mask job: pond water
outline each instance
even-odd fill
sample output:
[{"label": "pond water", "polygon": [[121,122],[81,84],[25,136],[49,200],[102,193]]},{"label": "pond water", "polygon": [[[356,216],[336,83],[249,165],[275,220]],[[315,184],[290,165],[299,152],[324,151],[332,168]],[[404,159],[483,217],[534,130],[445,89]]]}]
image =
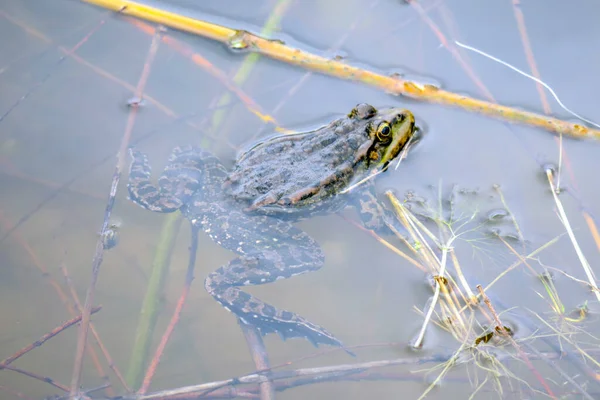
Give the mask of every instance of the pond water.
[{"label": "pond water", "polygon": [[[453,209],[457,239],[451,244],[470,289],[482,284],[501,319],[513,331],[516,344],[488,342],[475,347],[473,339],[485,336],[482,313],[463,312],[468,333],[453,335],[434,322],[445,319],[440,314],[428,325],[422,349],[411,349],[433,295],[426,274],[357,225],[354,211],[312,218],[297,224],[320,244],[326,257],[324,269],[246,290],[282,309],[292,310],[329,330],[357,353],[356,359],[326,346],[317,349],[303,339],[282,341],[275,333],[263,338],[272,366],[293,361],[289,369],[400,359],[416,359],[399,366],[367,370],[362,379],[348,375],[279,392],[276,398],[418,398],[426,393],[428,398],[540,398],[545,397],[600,398],[600,384],[593,377],[598,370],[598,305],[574,246],[561,220],[542,166],[560,164],[560,199],[582,253],[597,274],[600,248],[593,235],[600,211],[600,188],[596,177],[600,162],[600,142],[563,137],[561,158],[558,136],[537,128],[507,123],[463,110],[392,95],[370,86],[309,72],[265,57],[259,58],[244,78],[235,78],[248,53],[231,51],[219,42],[167,29],[151,62],[147,61],[154,33],[133,20],[79,1],[4,0],[0,8],[0,200],[0,357],[7,358],[72,317],[72,297],[64,271],[82,302],[90,283],[92,262],[120,149],[145,64],[149,67],[142,103],[133,121],[130,143],[147,154],[157,178],[175,146],[194,144],[208,148],[229,168],[240,149],[274,133],[276,127],[297,131],[312,130],[348,113],[357,103],[408,108],[413,112],[423,135],[397,169],[390,168],[376,180],[381,202],[388,202],[384,193],[391,189],[399,199],[413,193],[413,210],[419,210],[419,198],[435,209],[440,203],[447,218]],[[586,118],[598,121],[599,66],[600,5],[591,0],[568,2],[554,0],[486,2],[485,8],[463,0],[409,2],[386,0],[265,1],[261,2],[170,0],[145,4],[234,28],[259,34],[275,9],[281,15],[278,29],[271,35],[291,46],[386,75],[391,74],[483,99],[488,91],[498,103],[575,122],[547,91],[547,111],[534,82],[491,60],[453,45],[454,40],[481,49],[531,74],[528,57],[534,59],[541,79],[553,88],[565,105]],[[242,376],[257,370],[237,321],[204,290],[204,277],[236,256],[200,234],[194,283],[149,389],[160,390]],[[118,188],[112,219],[118,222],[119,243],[104,253],[93,304],[103,307],[93,318],[94,327],[117,368],[128,375],[146,289],[152,284],[156,250],[170,216],[141,209],[127,199],[126,172]],[[152,353],[168,325],[184,286],[191,238],[189,221],[184,220],[177,228],[164,287],[157,296],[159,311],[150,346]],[[10,365],[70,385],[78,330],[71,327]],[[10,370],[0,371],[0,398],[35,398],[64,393],[49,384]],[[115,393],[96,392],[97,397],[126,393],[91,337],[102,372],[98,372],[94,355],[86,352],[82,382],[85,389],[101,386],[107,375]],[[266,124],[216,76],[227,76],[260,110],[278,122]],[[459,361],[445,372],[442,361],[421,363],[415,360],[454,354],[461,349]],[[212,69],[203,68],[180,48],[185,47],[209,62]],[[395,236],[382,237],[405,253],[409,249]],[[554,277],[546,288],[538,276],[549,271]],[[472,357],[495,353],[500,364]],[[590,311],[582,317],[572,311],[585,304]],[[456,278],[455,267],[449,258],[448,271]],[[561,360],[554,360],[558,348],[565,351]],[[456,49],[465,63],[461,62],[448,48]],[[513,264],[530,254],[525,264]],[[488,233],[495,228],[502,240]]]}]

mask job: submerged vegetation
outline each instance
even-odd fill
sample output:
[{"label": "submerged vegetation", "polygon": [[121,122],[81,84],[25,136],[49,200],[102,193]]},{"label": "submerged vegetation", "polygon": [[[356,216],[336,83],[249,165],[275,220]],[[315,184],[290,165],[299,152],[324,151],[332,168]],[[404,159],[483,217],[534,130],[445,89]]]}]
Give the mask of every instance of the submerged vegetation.
[{"label": "submerged vegetation", "polygon": [[[566,309],[554,284],[553,270],[541,263],[537,256],[558,241],[558,236],[532,251],[523,238],[517,221],[510,212],[500,187],[493,187],[505,207],[486,212],[479,212],[479,206],[472,201],[465,211],[458,211],[459,201],[477,196],[474,192],[452,190],[450,196],[444,197],[440,188],[436,204],[432,207],[422,198],[410,195],[401,203],[391,192],[387,193],[409,235],[408,243],[417,262],[424,266],[432,277],[433,296],[424,308],[415,310],[424,317],[423,328],[410,344],[417,348],[422,347],[426,329],[432,324],[451,335],[457,342],[456,350],[445,362],[424,371],[436,376],[431,386],[423,393],[423,397],[452,370],[459,366],[465,366],[475,394],[491,384],[501,397],[507,390],[521,398],[539,395],[555,396],[552,384],[562,381],[573,392],[590,399],[595,397],[587,392],[588,385],[571,377],[572,370],[578,371],[578,375],[595,379],[598,364],[596,350],[600,344],[599,338],[585,330],[589,315],[585,304],[590,286],[597,295],[598,291],[595,281],[581,288],[580,296],[585,305],[572,310]],[[460,260],[465,257],[465,251],[458,246],[460,241],[467,243],[473,252],[486,253],[483,246],[493,240],[502,245],[515,261],[503,267],[497,278],[483,286],[462,267]],[[531,279],[532,289],[548,304],[548,312],[544,315],[535,312],[526,304],[506,305],[511,299],[491,299],[488,295],[499,281],[510,279],[509,274],[516,269],[525,269],[525,276],[537,276],[543,290]],[[564,359],[570,366],[567,373],[556,361],[557,357]],[[529,371],[531,378],[525,378],[522,372],[517,372],[523,364]],[[484,258],[500,265],[499,258],[485,253]],[[562,216],[566,231],[572,235],[566,215]],[[545,364],[544,371],[551,370],[554,376],[541,372],[540,363]],[[549,185],[554,192],[555,188],[549,174]],[[562,208],[559,198],[555,197],[557,208]]]}]

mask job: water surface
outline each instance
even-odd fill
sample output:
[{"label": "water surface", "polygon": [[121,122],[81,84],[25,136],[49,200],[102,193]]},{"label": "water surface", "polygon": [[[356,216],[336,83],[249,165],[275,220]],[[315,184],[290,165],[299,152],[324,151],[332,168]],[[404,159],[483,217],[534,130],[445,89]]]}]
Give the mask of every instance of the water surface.
[{"label": "water surface", "polygon": [[[126,19],[92,6],[72,1],[50,2],[6,0],[0,8],[0,116],[0,235],[1,357],[7,357],[71,317],[53,284],[69,293],[60,268],[67,268],[77,293],[83,297],[90,280],[91,263],[129,110],[126,104],[141,74],[152,38]],[[410,190],[435,204],[439,186],[446,197],[454,184],[479,193],[460,197],[465,216],[479,208],[479,218],[503,205],[493,187],[499,185],[527,243],[516,248],[525,254],[559,236],[558,241],[531,260],[531,269],[517,268],[498,281],[489,294],[500,309],[515,308],[505,319],[516,328],[519,341],[535,332],[523,321],[554,317],[547,293],[536,276],[550,266],[579,279],[586,278],[560,219],[540,166],[559,162],[556,136],[535,128],[509,124],[459,110],[396,97],[366,86],[315,74],[262,57],[240,87],[283,127],[296,130],[313,129],[347,112],[357,103],[411,108],[425,134],[398,170],[388,172],[377,182],[380,194],[391,188],[400,198]],[[479,8],[464,0],[419,2],[430,21],[402,1],[346,1],[292,2],[274,36],[295,47],[326,56],[342,55],[348,63],[387,74],[393,72],[482,99],[484,95],[431,28],[435,24],[447,41],[460,40],[530,72],[511,1],[496,1]],[[429,328],[424,349],[415,353],[407,346],[423,324],[413,307],[424,308],[431,295],[423,273],[348,221],[356,216],[350,212],[304,221],[300,225],[322,245],[328,261],[318,272],[248,290],[268,302],[296,312],[329,329],[349,346],[388,343],[359,351],[355,360],[339,350],[298,364],[303,367],[452,353],[461,343],[435,325]],[[221,82],[163,42],[158,49],[145,90],[146,100],[135,121],[132,141],[150,157],[155,172],[162,170],[173,147],[191,143],[206,145],[230,166],[237,150],[256,138],[272,135],[274,127],[263,123],[233,95],[217,133],[211,132],[212,105],[226,90]],[[203,278],[235,256],[201,236],[195,280],[180,321],[153,382],[153,390],[229,378],[256,370],[238,325],[203,289]],[[564,103],[586,117],[599,119],[596,94],[600,89],[598,41],[600,30],[595,18],[600,11],[595,1],[565,2],[554,0],[521,3],[529,41],[542,79],[554,88]],[[122,181],[113,214],[122,221],[119,246],[106,252],[94,302],[104,307],[93,321],[114,362],[123,371],[127,370],[140,308],[165,215],[150,213],[128,202]],[[600,255],[584,219],[584,211],[598,224],[600,191],[597,181],[599,143],[565,138],[561,183],[568,189],[560,196],[581,247],[593,269],[599,264]],[[311,385],[280,393],[277,398],[399,398],[418,398],[440,371],[409,373],[435,366],[430,364],[390,368],[397,379]],[[147,3],[198,18],[259,33],[277,2],[203,1],[175,0]],[[460,53],[498,103],[544,113],[535,84],[500,65],[471,53]],[[518,258],[500,242],[488,239],[483,243],[456,241],[456,249],[469,283],[487,285]],[[70,329],[16,362],[16,366],[69,384],[77,331]],[[188,221],[184,221],[177,237],[154,345],[164,330],[183,286],[190,239]],[[245,59],[216,42],[171,30],[165,34],[186,45],[231,77]],[[471,363],[452,370],[446,383],[429,394],[429,398],[467,398],[487,375]],[[264,339],[273,366],[314,353],[315,349],[304,340],[281,341],[275,334]],[[555,286],[568,310],[587,301],[597,311],[597,303],[586,287],[556,272]],[[57,392],[52,387],[7,370],[0,372],[0,383],[37,399]],[[535,361],[535,367],[552,382],[557,395],[567,395],[575,389],[543,362]],[[505,380],[505,398],[539,397],[514,380]],[[519,360],[505,363],[537,390],[543,389]],[[102,384],[88,356],[84,376],[85,388]],[[597,337],[600,332],[594,315],[576,326]],[[583,376],[575,378],[595,397],[600,395],[598,384]],[[477,398],[501,397],[491,383],[483,388]],[[550,97],[552,116],[571,119]],[[598,346],[594,337],[575,336],[583,347]],[[570,362],[560,363],[569,377],[580,373]],[[74,55],[64,55],[87,36]],[[114,376],[109,375],[118,393],[122,390]],[[512,224],[502,224],[505,233],[512,233]],[[402,248],[400,241],[389,236],[390,243]],[[13,398],[9,392],[0,392],[0,398]],[[538,341],[540,351],[549,349]]]}]

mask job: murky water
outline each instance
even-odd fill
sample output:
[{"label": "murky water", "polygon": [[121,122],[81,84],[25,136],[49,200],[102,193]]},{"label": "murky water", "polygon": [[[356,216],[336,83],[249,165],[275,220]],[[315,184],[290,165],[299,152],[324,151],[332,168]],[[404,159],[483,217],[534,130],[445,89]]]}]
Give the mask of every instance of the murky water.
[{"label": "murky water", "polygon": [[[84,3],[5,0],[0,6],[0,197],[0,342],[1,358],[8,357],[72,317],[68,310],[71,296],[62,271],[66,268],[75,290],[82,299],[90,281],[92,259],[129,110],[127,104],[140,78],[153,36],[126,19]],[[425,135],[397,170],[390,170],[377,182],[380,194],[391,188],[400,198],[409,190],[437,205],[438,187],[446,199],[455,184],[478,194],[458,194],[455,207],[466,216],[481,211],[464,231],[478,226],[489,212],[503,207],[497,184],[525,239],[524,245],[509,241],[524,256],[557,237],[557,241],[499,279],[487,293],[501,315],[532,362],[503,359],[505,368],[523,378],[535,391],[510,376],[501,377],[502,396],[486,371],[472,360],[452,368],[443,383],[429,392],[428,398],[467,398],[488,377],[475,398],[541,398],[548,391],[535,373],[547,378],[554,395],[582,399],[570,376],[594,398],[600,397],[600,386],[568,360],[557,362],[564,374],[532,353],[529,344],[539,351],[551,351],[550,346],[527,336],[556,335],[541,319],[564,334],[560,341],[572,357],[580,359],[569,340],[587,351],[598,346],[597,302],[583,282],[587,278],[561,222],[541,166],[559,162],[557,137],[539,129],[505,123],[456,109],[395,97],[364,85],[315,74],[261,57],[240,88],[283,127],[297,130],[312,129],[348,112],[357,103],[411,108]],[[342,55],[348,63],[386,74],[395,72],[423,82],[440,84],[444,89],[483,98],[483,93],[439,39],[472,45],[529,72],[515,9],[523,13],[527,35],[542,79],[552,87],[568,107],[591,119],[600,120],[597,107],[600,26],[595,22],[600,9],[596,2],[530,1],[515,8],[510,0],[489,2],[483,8],[462,0],[417,2],[425,14],[403,1],[293,2],[284,13],[279,31],[274,36],[293,46],[325,56]],[[422,351],[408,349],[424,320],[413,308],[424,309],[432,295],[424,273],[350,222],[357,216],[347,212],[305,221],[298,225],[323,245],[327,263],[321,271],[247,290],[275,305],[295,311],[333,332],[348,346],[373,345],[358,351],[356,360],[339,350],[293,364],[291,369],[454,353],[462,343],[437,326],[429,326]],[[273,125],[265,125],[232,95],[217,133],[211,133],[213,105],[226,90],[221,82],[167,43],[160,43],[144,93],[144,104],[136,118],[131,141],[149,155],[155,172],[161,170],[174,146],[192,143],[205,145],[230,165],[238,149],[252,139],[273,134]],[[202,236],[191,293],[151,386],[155,390],[214,381],[250,373],[256,369],[236,320],[205,292],[202,283],[208,273],[236,257]],[[143,298],[149,282],[154,254],[166,216],[141,209],[127,200],[124,179],[119,188],[113,215],[122,222],[119,245],[105,253],[94,303],[104,308],[92,319],[102,340],[120,371],[127,371]],[[600,188],[597,181],[599,143],[565,138],[561,184],[568,189],[559,196],[583,253],[597,274],[600,254],[587,223],[598,223]],[[377,370],[380,380],[346,381],[308,385],[278,393],[277,398],[419,398],[442,371],[436,363],[412,364]],[[147,3],[194,17],[258,33],[278,2],[170,0]],[[499,103],[541,113],[543,109],[535,83],[477,54],[461,52],[467,64]],[[519,259],[501,241],[483,236],[480,229],[455,242],[456,253],[470,286],[488,284]],[[73,327],[11,364],[69,386],[77,334]],[[177,237],[152,347],[157,347],[184,285],[190,239],[188,222],[184,221]],[[232,77],[245,59],[215,42],[171,30],[165,35],[191,48],[222,72]],[[586,301],[593,312],[581,322],[558,322],[548,293],[536,276],[544,271],[543,266],[554,268],[556,292],[568,312]],[[272,366],[316,353],[309,342],[268,336],[264,339]],[[61,392],[49,385],[9,370],[0,371],[0,385],[36,398]],[[103,384],[88,353],[82,382],[87,389]],[[552,114],[560,118],[573,119],[548,95]],[[100,362],[118,394],[124,392],[100,354]],[[497,225],[503,234],[518,233],[510,222]],[[396,237],[385,238],[396,247],[406,250]],[[0,398],[19,398],[3,388]],[[589,372],[599,368],[588,359]]]}]

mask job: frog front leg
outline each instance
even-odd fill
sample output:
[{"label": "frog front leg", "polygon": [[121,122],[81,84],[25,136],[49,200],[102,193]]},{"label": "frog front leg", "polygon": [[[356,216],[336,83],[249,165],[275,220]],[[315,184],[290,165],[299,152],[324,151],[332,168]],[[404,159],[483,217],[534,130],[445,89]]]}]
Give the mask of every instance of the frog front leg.
[{"label": "frog front leg", "polygon": [[328,331],[295,313],[277,308],[241,290],[241,286],[265,284],[320,269],[324,262],[324,256],[319,246],[309,235],[285,221],[261,215],[249,216],[240,211],[230,211],[218,204],[211,204],[202,217],[194,221],[218,244],[239,254],[239,257],[208,275],[205,281],[205,288],[222,306],[236,315],[242,322],[254,326],[263,336],[274,331],[284,339],[296,337],[306,338],[317,347],[319,343],[343,347],[342,343]]},{"label": "frog front leg", "polygon": [[128,185],[129,199],[144,208],[151,211],[167,213],[176,211],[186,204],[196,191],[200,189],[205,176],[214,166],[222,168],[220,162],[210,153],[200,148],[189,146],[184,147],[176,147],[173,151],[164,170],[158,180],[158,186],[151,181],[151,168],[146,155],[139,151],[132,148],[128,150],[132,159],[129,172]]}]

